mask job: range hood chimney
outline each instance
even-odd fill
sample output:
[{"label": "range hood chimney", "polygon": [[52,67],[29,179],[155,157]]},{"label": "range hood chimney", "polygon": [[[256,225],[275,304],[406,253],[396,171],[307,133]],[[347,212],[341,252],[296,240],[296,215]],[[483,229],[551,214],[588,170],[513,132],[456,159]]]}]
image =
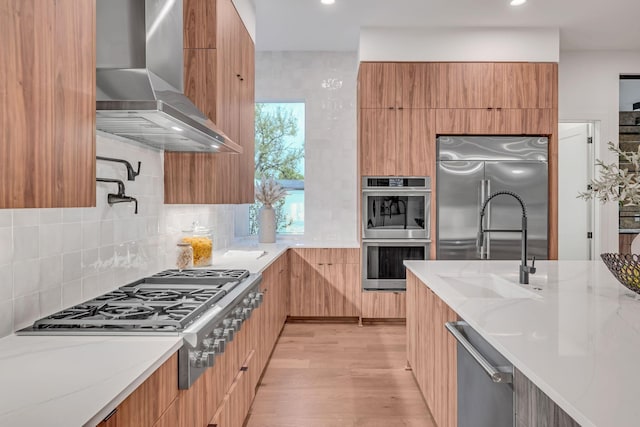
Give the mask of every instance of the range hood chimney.
[{"label": "range hood chimney", "polygon": [[96,82],[97,88],[96,129],[160,149],[168,151],[208,152],[242,152],[242,148],[225,135],[184,95],[183,58],[183,0],[98,0],[96,12],[97,20],[97,59]]}]

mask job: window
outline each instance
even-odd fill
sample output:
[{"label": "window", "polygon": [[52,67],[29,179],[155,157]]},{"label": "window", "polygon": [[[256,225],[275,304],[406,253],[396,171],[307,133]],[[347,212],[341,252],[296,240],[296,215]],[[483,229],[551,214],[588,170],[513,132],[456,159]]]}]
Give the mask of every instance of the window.
[{"label": "window", "polygon": [[[304,158],[305,124],[305,104],[297,102],[269,102],[256,104],[255,131],[256,144],[255,148],[256,180],[266,177],[273,177],[288,193],[284,200],[276,204],[277,232],[281,234],[304,234]],[[260,204],[256,203],[250,207],[249,228],[251,234],[257,234],[257,214]]]}]

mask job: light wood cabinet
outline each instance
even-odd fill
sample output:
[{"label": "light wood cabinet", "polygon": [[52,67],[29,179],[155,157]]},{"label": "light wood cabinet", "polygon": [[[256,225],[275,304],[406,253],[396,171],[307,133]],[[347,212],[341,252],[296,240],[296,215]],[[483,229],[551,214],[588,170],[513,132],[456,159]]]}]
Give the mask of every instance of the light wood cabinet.
[{"label": "light wood cabinet", "polygon": [[3,45],[0,51],[0,153],[0,208],[44,208],[96,206],[95,168],[95,120],[96,84],[95,80],[96,58],[95,48],[96,14],[95,0],[1,0],[0,5],[0,33]]},{"label": "light wood cabinet", "polygon": [[359,73],[359,108],[366,109],[432,108],[434,101],[435,66],[431,63],[361,63]]},{"label": "light wood cabinet", "polygon": [[555,110],[547,109],[518,109],[487,108],[483,109],[436,109],[435,127],[437,134],[462,135],[468,134],[515,135],[550,135],[554,133],[554,128],[557,124],[553,117]]},{"label": "light wood cabinet", "polygon": [[239,371],[223,400],[213,417],[209,422],[208,427],[242,427],[246,416],[253,400],[255,396],[255,388],[251,386],[250,374],[253,363],[254,352],[251,352],[243,365],[243,369]]},{"label": "light wood cabinet", "polygon": [[432,174],[435,157],[435,110],[429,109],[361,109],[360,114],[360,129],[361,176],[428,176]]},{"label": "light wood cabinet", "polygon": [[420,389],[438,426],[443,427],[455,427],[457,423],[457,379],[456,375],[457,361],[456,341],[446,330],[445,323],[458,320],[458,315],[412,273],[408,270],[407,275],[407,358]]},{"label": "light wood cabinet", "polygon": [[405,292],[368,291],[362,291],[361,295],[362,313],[362,318],[371,319],[404,319],[406,316],[406,301]]},{"label": "light wood cabinet", "polygon": [[556,108],[557,104],[555,87],[557,86],[557,64],[553,63],[494,63],[494,76],[496,95],[494,107],[521,109],[549,109]]},{"label": "light wood cabinet", "polygon": [[102,427],[153,426],[176,399],[178,395],[177,380],[178,371],[177,352],[159,368],[141,385],[118,406],[114,413],[98,425]]},{"label": "light wood cabinet", "polygon": [[436,78],[436,108],[482,108],[497,107],[496,98],[502,99],[502,95],[496,92],[494,81],[494,63],[438,63]]},{"label": "light wood cabinet", "polygon": [[480,109],[484,108],[515,108],[519,109],[538,108],[547,109],[556,107],[557,64],[551,63],[439,63],[437,68],[436,99],[435,104],[436,108]]},{"label": "light wood cabinet", "polygon": [[184,0],[183,7],[184,48],[189,49],[216,49],[216,8],[217,0]]},{"label": "light wood cabinet", "polygon": [[[254,202],[254,179],[255,169],[254,156],[255,50],[254,44],[231,0],[191,0],[184,8],[185,21],[190,23],[185,29],[185,93],[206,116],[232,140],[244,148],[241,154],[222,153],[218,154],[165,152],[165,204],[237,204]],[[198,26],[202,16],[198,15],[204,13],[209,15],[206,26]]]},{"label": "light wood cabinet", "polygon": [[360,317],[360,276],[359,249],[296,249],[290,251],[291,278],[289,315],[295,317]]}]

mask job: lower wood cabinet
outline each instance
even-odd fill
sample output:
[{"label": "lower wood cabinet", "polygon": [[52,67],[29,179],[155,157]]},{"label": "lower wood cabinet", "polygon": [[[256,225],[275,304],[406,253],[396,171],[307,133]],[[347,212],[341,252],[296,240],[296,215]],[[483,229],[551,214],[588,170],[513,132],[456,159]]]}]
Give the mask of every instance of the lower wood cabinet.
[{"label": "lower wood cabinet", "polygon": [[216,358],[214,366],[209,369],[187,390],[178,390],[178,371],[177,354],[173,355],[124,401],[116,409],[109,417],[99,424],[100,427],[205,427],[212,425],[219,427],[241,427],[253,401],[257,385],[288,315],[289,303],[289,273],[288,254],[284,253],[264,271],[260,290],[264,293],[263,304],[252,312],[232,341],[227,344],[224,353]]},{"label": "lower wood cabinet", "polygon": [[515,410],[516,414],[516,427],[558,426],[559,427],[580,427],[580,425],[563,410],[522,373],[518,369],[514,369]]},{"label": "lower wood cabinet", "polygon": [[404,319],[406,316],[406,301],[405,292],[370,291],[362,291],[361,301],[362,309],[362,318],[371,319]]},{"label": "lower wood cabinet", "polygon": [[161,417],[176,399],[179,393],[177,386],[178,365],[176,352],[142,384],[125,399],[107,419],[98,425],[102,427],[141,426],[153,426]]},{"label": "lower wood cabinet", "polygon": [[457,360],[456,341],[445,329],[445,323],[458,320],[458,315],[411,272],[407,270],[407,291],[406,295],[407,305],[407,360],[412,368],[414,376],[438,427],[457,427]]},{"label": "lower wood cabinet", "polygon": [[360,276],[359,249],[327,249],[305,248],[290,250],[291,278],[289,315],[295,317],[360,317]]}]

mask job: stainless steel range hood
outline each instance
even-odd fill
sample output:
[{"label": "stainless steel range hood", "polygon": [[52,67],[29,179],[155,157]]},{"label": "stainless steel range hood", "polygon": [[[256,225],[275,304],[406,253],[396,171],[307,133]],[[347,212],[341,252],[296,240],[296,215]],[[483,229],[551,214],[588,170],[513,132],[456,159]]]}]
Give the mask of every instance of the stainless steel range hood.
[{"label": "stainless steel range hood", "polygon": [[225,135],[184,95],[183,58],[183,0],[97,0],[97,61],[96,82],[97,86],[96,129],[160,149],[171,151],[206,152],[242,152],[242,148]]}]

